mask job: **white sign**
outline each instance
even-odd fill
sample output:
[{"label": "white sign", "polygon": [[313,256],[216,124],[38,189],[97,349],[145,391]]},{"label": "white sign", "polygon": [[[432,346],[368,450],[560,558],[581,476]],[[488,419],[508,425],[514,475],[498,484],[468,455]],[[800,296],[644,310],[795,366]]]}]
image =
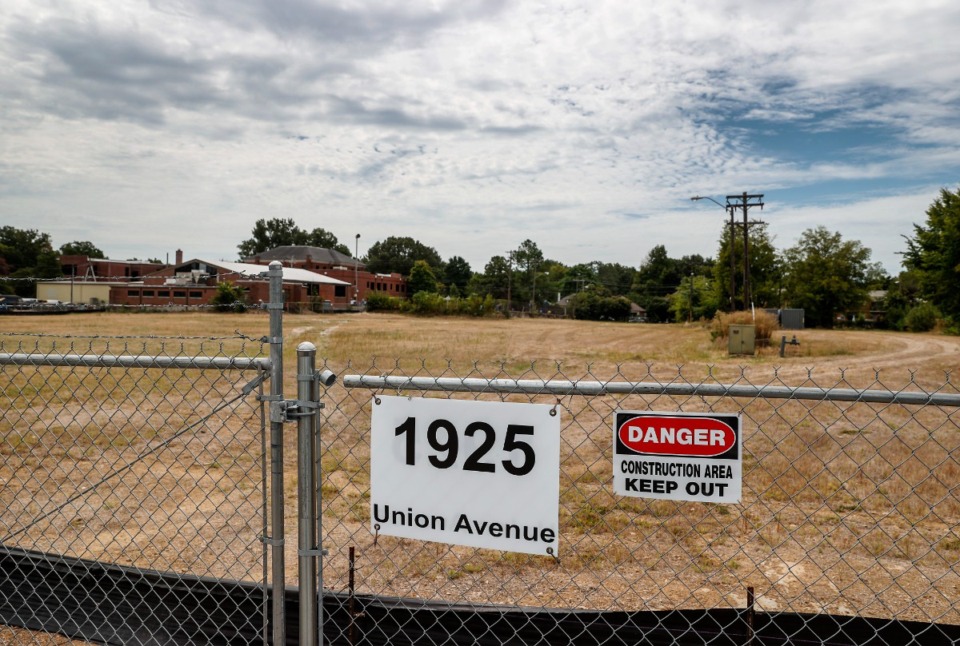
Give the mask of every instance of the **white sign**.
[{"label": "white sign", "polygon": [[371,528],[379,534],[524,553],[557,555],[558,527],[560,422],[553,405],[397,397],[378,395],[372,404],[371,473]]},{"label": "white sign", "polygon": [[661,412],[616,411],[614,429],[614,491],[625,496],[700,502],[739,503],[742,495],[742,439],[740,415]]}]

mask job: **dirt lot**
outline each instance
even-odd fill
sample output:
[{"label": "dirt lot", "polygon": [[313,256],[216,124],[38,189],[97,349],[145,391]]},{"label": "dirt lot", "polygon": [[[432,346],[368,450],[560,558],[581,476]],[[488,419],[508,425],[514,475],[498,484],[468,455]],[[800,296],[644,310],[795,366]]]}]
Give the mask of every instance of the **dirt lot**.
[{"label": "dirt lot", "polygon": [[[954,410],[869,404],[649,397],[562,400],[561,560],[421,543],[370,534],[368,494],[369,391],[348,391],[338,385],[325,392],[323,482],[327,586],[341,591],[347,584],[346,548],[357,548],[359,591],[389,595],[540,606],[627,609],[744,605],[746,585],[754,586],[761,609],[852,614],[959,623],[960,504],[956,497],[958,433]],[[417,319],[398,315],[357,314],[331,316],[289,315],[284,318],[286,393],[295,393],[295,348],[303,340],[315,343],[321,361],[339,373],[754,384],[956,392],[949,375],[960,363],[960,338],[887,332],[802,330],[781,359],[778,337],[754,356],[731,357],[705,327],[540,320]],[[259,554],[222,559],[234,546],[226,536],[233,531],[241,544],[257,545],[259,484],[256,437],[242,435],[257,418],[256,406],[245,405],[237,415],[219,415],[198,434],[134,467],[135,476],[30,535],[37,545],[87,557],[97,548],[118,562],[190,572],[254,579],[261,565]],[[141,454],[165,429],[207,415],[214,395],[229,396],[236,384],[204,378],[201,397],[177,379],[127,382],[130,377],[74,370],[61,377],[71,396],[52,395],[48,381],[3,383],[4,404],[24,412],[20,421],[0,428],[0,474],[8,495],[18,499],[28,490],[36,507],[7,505],[36,515],[46,490],[50,502],[107,465]],[[614,408],[739,411],[745,414],[745,493],[742,505],[724,506],[614,497],[609,490],[610,414]],[[264,314],[201,314],[108,314],[0,318],[0,352],[51,352],[94,353],[124,354],[259,353],[269,324]],[[296,437],[291,431],[285,441],[288,578],[296,579]],[[182,524],[175,537],[155,518],[158,513]],[[132,425],[154,429],[149,436],[125,434]],[[143,411],[161,388],[160,403]],[[25,385],[36,388],[36,396],[23,396]],[[23,478],[27,468],[43,477]],[[3,515],[0,527],[17,522]]]}]

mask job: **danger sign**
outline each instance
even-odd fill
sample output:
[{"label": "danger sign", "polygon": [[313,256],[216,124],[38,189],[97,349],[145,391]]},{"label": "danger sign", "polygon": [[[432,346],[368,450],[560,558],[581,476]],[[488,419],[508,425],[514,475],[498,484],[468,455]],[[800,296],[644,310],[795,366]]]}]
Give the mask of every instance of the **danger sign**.
[{"label": "danger sign", "polygon": [[742,448],[741,419],[739,415],[708,415],[696,413],[616,411],[614,429],[614,491],[625,496],[700,502],[735,503],[740,502],[742,489]]}]

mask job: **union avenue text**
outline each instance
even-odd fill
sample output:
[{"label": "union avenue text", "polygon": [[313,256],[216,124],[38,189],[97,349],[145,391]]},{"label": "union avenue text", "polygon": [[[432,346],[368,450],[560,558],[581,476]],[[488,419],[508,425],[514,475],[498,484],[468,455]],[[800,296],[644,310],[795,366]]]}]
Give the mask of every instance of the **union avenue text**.
[{"label": "union avenue text", "polygon": [[[500,522],[471,518],[465,513],[461,513],[453,524],[452,531],[477,536],[485,536],[529,542],[554,543],[556,539],[555,529],[544,528],[533,525]],[[442,532],[447,530],[447,519],[440,515],[415,512],[410,506],[405,510],[391,509],[389,505],[381,505],[373,503],[373,521],[378,523],[432,530]]]}]

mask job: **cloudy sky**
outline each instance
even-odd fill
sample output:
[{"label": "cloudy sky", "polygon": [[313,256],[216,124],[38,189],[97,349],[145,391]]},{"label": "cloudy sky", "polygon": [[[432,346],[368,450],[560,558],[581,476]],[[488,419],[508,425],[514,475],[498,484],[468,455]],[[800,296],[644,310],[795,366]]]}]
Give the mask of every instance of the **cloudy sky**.
[{"label": "cloudy sky", "polygon": [[820,225],[862,242],[890,272],[898,271],[903,241],[941,189],[960,186],[960,4],[953,0],[816,0],[777,3],[755,0],[546,0],[541,2],[460,0],[3,0],[0,27],[0,224],[49,232],[55,245],[89,239],[113,258],[185,256],[232,260],[258,218],[293,218],[301,228],[324,227],[353,249],[359,232],[359,252],[388,236],[413,236],[444,256],[462,255],[477,270],[530,237],[548,257],[568,264],[598,260],[639,266],[652,246],[663,243],[671,255],[714,255],[726,212],[709,201],[690,202],[691,195],[764,194],[762,217],[780,248],[792,245],[804,229]]}]

